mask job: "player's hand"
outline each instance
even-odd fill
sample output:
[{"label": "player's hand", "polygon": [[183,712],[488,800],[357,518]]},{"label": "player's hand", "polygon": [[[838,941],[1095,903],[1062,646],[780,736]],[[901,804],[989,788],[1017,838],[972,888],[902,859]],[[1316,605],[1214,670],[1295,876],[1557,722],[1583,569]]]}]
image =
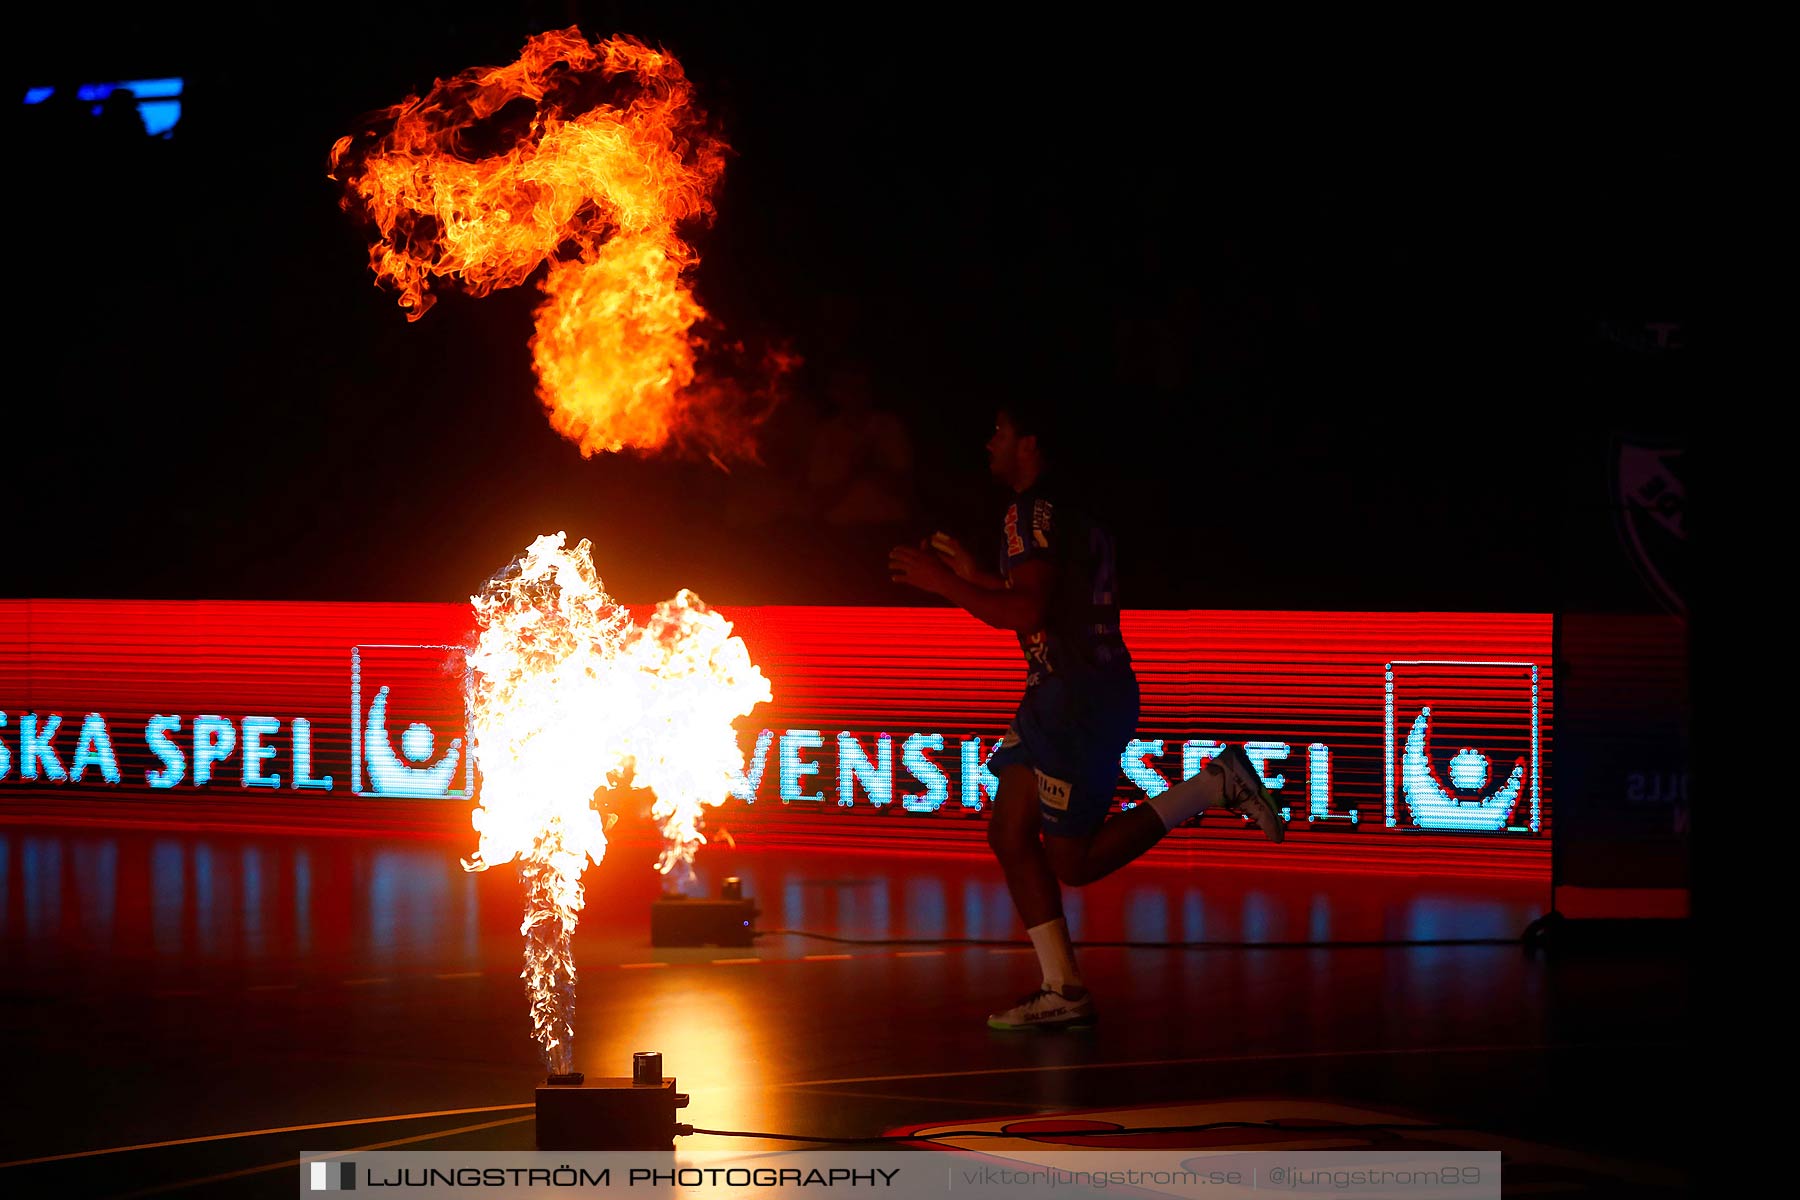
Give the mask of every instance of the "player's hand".
[{"label": "player's hand", "polygon": [[940,531],[932,536],[928,544],[957,576],[965,581],[974,582],[982,572],[974,556],[952,536]]},{"label": "player's hand", "polygon": [[955,577],[950,567],[934,553],[923,548],[900,546],[890,552],[890,572],[894,581],[940,595]]}]

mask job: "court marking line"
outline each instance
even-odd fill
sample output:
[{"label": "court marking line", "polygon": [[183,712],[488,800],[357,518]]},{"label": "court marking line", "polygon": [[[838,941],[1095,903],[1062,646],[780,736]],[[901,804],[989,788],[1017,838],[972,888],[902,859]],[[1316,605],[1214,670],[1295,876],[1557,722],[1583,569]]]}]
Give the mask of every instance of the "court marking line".
[{"label": "court marking line", "polygon": [[[348,1155],[384,1149],[535,1120],[535,1114],[509,1118],[336,1151],[304,1161],[326,1161]],[[137,1197],[150,1196],[283,1169],[290,1169],[305,1163],[291,1157],[274,1163],[204,1177],[185,1180],[122,1194],[114,1200],[133,1200]]]},{"label": "court marking line", "polygon": [[849,960],[854,956],[843,952],[842,954],[820,954],[803,956],[802,962],[838,961]]},{"label": "court marking line", "polygon": [[453,980],[460,979],[479,978],[483,976],[484,972],[478,971],[470,971],[468,972],[442,973],[436,973],[434,977],[440,980]]},{"label": "court marking line", "polygon": [[626,963],[616,964],[617,969],[642,969],[665,968],[672,964],[665,962],[638,962],[636,963]]},{"label": "court marking line", "polygon": [[512,1110],[536,1107],[533,1102],[379,1116],[233,1132],[90,1150],[19,1160],[0,1162],[0,1169],[91,1157],[109,1154],[173,1147],[218,1141],[397,1121]]}]

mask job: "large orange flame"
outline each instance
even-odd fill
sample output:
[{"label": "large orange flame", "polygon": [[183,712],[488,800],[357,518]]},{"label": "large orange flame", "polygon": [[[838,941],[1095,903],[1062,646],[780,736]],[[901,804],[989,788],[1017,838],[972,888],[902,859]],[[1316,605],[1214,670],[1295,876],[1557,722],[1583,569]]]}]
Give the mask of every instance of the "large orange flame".
[{"label": "large orange flame", "polygon": [[[332,177],[346,186],[345,205],[366,211],[378,231],[369,256],[377,279],[398,289],[400,306],[416,321],[434,304],[433,286],[452,280],[473,296],[519,285],[547,262],[532,348],[541,398],[553,426],[588,455],[627,448],[649,452],[677,444],[722,457],[754,455],[750,431],[770,393],[750,392],[696,366],[696,348],[706,348],[695,327],[708,316],[690,287],[698,256],[676,230],[681,221],[709,221],[728,146],[709,126],[678,60],[627,36],[590,44],[574,27],[531,37],[518,61],[505,67],[471,68],[366,119],[363,131],[339,139],[331,152]],[[760,370],[777,378],[792,362],[776,354]]]},{"label": "large orange flame", "polygon": [[478,628],[470,728],[482,785],[472,821],[480,846],[464,864],[471,871],[520,860],[527,885],[525,970],[536,1033],[553,1074],[570,1071],[575,968],[571,940],[583,903],[582,872],[606,854],[605,825],[592,803],[597,791],[624,783],[651,789],[665,844],[657,869],[691,875],[693,856],[705,839],[700,830],[703,806],[722,804],[743,761],[731,722],[771,698],[770,686],[727,621],[685,590],[661,605],[642,627],[605,592],[585,540],[568,550],[562,533],[543,536],[472,599]]}]

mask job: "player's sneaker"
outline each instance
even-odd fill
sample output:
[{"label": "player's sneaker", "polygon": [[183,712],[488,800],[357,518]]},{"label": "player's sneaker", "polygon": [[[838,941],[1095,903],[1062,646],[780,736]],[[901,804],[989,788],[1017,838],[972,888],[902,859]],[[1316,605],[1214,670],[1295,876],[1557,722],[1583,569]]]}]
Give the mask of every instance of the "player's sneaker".
[{"label": "player's sneaker", "polygon": [[1225,773],[1225,807],[1252,819],[1270,841],[1278,843],[1284,840],[1286,827],[1276,803],[1241,746],[1233,744],[1213,760]]},{"label": "player's sneaker", "polygon": [[1066,984],[1059,990],[1045,986],[1024,997],[1013,1007],[988,1018],[988,1027],[1000,1030],[1045,1029],[1077,1029],[1090,1027],[1096,1022],[1096,1016],[1090,992],[1080,985]]}]

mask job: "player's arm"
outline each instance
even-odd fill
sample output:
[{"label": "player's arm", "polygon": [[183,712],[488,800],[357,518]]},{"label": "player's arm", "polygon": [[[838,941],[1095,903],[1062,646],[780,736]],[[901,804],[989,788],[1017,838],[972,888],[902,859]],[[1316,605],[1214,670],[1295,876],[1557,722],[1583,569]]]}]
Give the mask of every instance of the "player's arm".
[{"label": "player's arm", "polygon": [[897,547],[890,555],[890,570],[895,580],[942,596],[992,627],[1029,634],[1042,629],[1054,580],[1054,564],[1048,559],[1029,559],[1014,566],[1010,584],[995,579],[996,587],[959,577],[941,557],[923,549]]},{"label": "player's arm", "polygon": [[958,541],[948,534],[938,531],[929,541],[929,545],[959,578],[990,590],[1005,588],[1005,580],[998,574],[982,567],[979,560]]},{"label": "player's arm", "polygon": [[996,628],[1030,634],[1044,627],[1055,571],[1053,563],[1045,559],[1033,559],[1014,566],[1010,582],[991,588],[953,576],[947,589],[941,594],[985,623]]}]

